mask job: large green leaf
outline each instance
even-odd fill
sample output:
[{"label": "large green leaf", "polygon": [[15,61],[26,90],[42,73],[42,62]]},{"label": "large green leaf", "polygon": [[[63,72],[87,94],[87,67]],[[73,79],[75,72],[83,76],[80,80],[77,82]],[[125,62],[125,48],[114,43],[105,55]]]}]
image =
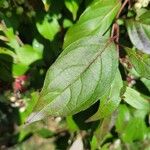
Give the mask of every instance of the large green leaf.
[{"label": "large green leaf", "polygon": [[136,48],[146,53],[150,54],[150,11],[148,11],[146,12],[139,17],[138,20],[132,19],[127,20],[126,23],[127,28],[130,39]]},{"label": "large green leaf", "polygon": [[121,76],[119,71],[117,71],[115,78],[111,86],[109,91],[100,99],[100,105],[98,110],[89,120],[93,121],[102,118],[109,116],[118,106],[121,100],[120,95],[120,91],[123,86],[123,84]]},{"label": "large green leaf", "polygon": [[28,119],[29,123],[39,120],[47,116],[52,115],[57,116],[59,115],[64,116],[74,114],[87,108],[93,104],[107,92],[111,85],[116,73],[118,65],[118,57],[117,53],[116,48],[113,42],[103,37],[97,36],[88,36],[90,37],[83,38],[69,45],[62,53],[58,58],[55,63],[51,66],[47,73],[43,88],[40,94],[39,99],[33,113]]},{"label": "large green leaf", "polygon": [[143,110],[150,111],[150,104],[147,99],[146,101],[140,94],[140,93],[133,89],[129,87],[127,87],[126,92],[124,94],[124,99],[128,104],[137,109],[142,109]]},{"label": "large green leaf", "polygon": [[138,51],[133,50],[129,48],[125,48],[126,51],[129,57],[130,62],[131,60],[131,64],[132,64],[139,75],[148,79],[150,79],[150,55],[145,54],[141,53],[138,53]]},{"label": "large green leaf", "polygon": [[120,7],[121,3],[121,1],[119,0],[98,0],[100,1],[95,1],[84,11],[79,20],[76,24],[69,29],[65,37],[64,42],[64,48],[68,46],[71,43],[79,39],[92,33],[99,35],[103,35],[108,29],[112,23]]}]

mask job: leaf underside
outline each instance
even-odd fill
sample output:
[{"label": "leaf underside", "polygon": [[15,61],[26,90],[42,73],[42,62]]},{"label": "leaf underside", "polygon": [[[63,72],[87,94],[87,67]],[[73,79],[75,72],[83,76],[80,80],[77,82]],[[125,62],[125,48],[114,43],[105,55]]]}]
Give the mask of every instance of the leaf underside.
[{"label": "leaf underside", "polygon": [[150,54],[150,18],[149,20],[150,16],[150,11],[145,12],[147,13],[142,14],[139,18],[139,20],[130,19],[126,21],[126,24],[129,36],[131,41],[137,49],[138,49],[145,53]]}]

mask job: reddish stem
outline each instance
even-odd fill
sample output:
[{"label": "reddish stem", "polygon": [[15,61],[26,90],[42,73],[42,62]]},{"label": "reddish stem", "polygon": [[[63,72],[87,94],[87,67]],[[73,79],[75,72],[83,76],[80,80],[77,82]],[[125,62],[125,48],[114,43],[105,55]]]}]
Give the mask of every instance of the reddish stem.
[{"label": "reddish stem", "polygon": [[118,19],[122,11],[126,5],[126,4],[130,2],[130,0],[125,0],[122,5],[116,17],[116,19]]}]

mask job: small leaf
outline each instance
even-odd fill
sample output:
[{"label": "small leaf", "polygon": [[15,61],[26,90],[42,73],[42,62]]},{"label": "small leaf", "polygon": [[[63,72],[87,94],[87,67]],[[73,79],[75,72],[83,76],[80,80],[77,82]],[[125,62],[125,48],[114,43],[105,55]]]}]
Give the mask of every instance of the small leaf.
[{"label": "small leaf", "polygon": [[94,134],[90,143],[91,149],[92,150],[96,150],[98,146],[98,142]]},{"label": "small leaf", "polygon": [[129,48],[125,47],[125,49],[128,55],[129,59],[131,63],[134,67],[137,72],[141,77],[146,77],[144,78],[150,79],[150,55],[145,54],[141,53],[139,53],[136,51]]},{"label": "small leaf", "polygon": [[80,0],[65,0],[65,4],[69,11],[72,13],[74,21],[76,19],[77,15],[78,7],[79,9]]},{"label": "small leaf", "polygon": [[120,95],[120,91],[123,86],[123,84],[121,76],[119,70],[117,72],[114,80],[109,91],[107,92],[105,96],[100,99],[100,105],[98,111],[89,119],[87,120],[93,121],[97,120],[101,118],[104,118],[112,114],[113,112],[118,106],[121,100]]},{"label": "small leaf", "polygon": [[33,49],[33,47],[29,45],[26,44],[24,45],[23,46],[18,48],[17,50],[16,48],[16,53],[19,60],[22,64],[29,65],[35,61],[42,58],[42,52],[41,52],[37,49]]},{"label": "small leaf", "polygon": [[140,16],[138,20],[130,19],[126,21],[126,25],[130,39],[132,43],[133,43],[135,47],[143,52],[148,53],[146,54],[150,54],[150,18],[149,20],[150,16],[150,11],[148,11],[146,12]]},{"label": "small leaf", "polygon": [[42,22],[37,22],[36,25],[39,32],[43,37],[51,41],[53,40],[56,34],[60,31],[60,27],[57,19],[55,16],[52,16],[46,15],[43,20]]},{"label": "small leaf", "polygon": [[150,110],[150,103],[141,96],[140,93],[133,89],[129,87],[128,86],[124,95],[124,99],[128,104],[137,109],[140,109],[145,110],[149,112]]},{"label": "small leaf", "polygon": [[17,64],[14,63],[12,66],[12,71],[13,77],[20,76],[24,74],[25,74],[25,72],[30,68],[28,67],[30,66],[19,63]]},{"label": "small leaf", "polygon": [[8,40],[7,44],[11,47],[15,49],[19,48],[19,45],[15,34],[14,33],[13,28],[7,28],[5,31],[2,27],[2,29],[4,33],[8,39]]},{"label": "small leaf", "polygon": [[64,50],[53,65],[49,69],[47,73],[43,88],[40,95],[37,105],[35,108],[33,113],[29,118],[27,122],[30,123],[35,121],[40,120],[47,116],[51,115],[58,116],[62,116],[71,115],[88,108],[106,93],[110,87],[115,76],[115,72],[117,71],[118,63],[117,53],[116,48],[113,42],[108,41],[106,38],[97,36],[88,36],[90,37],[83,38],[73,43]]},{"label": "small leaf", "polygon": [[14,58],[16,57],[16,54],[12,51],[4,47],[0,47],[0,54],[5,54],[10,56]]},{"label": "small leaf", "polygon": [[98,1],[94,1],[83,13],[80,17],[77,23],[69,29],[65,37],[64,42],[64,48],[68,46],[70,43],[74,42],[79,39],[92,33],[94,33],[98,35],[102,35],[107,31],[118,12],[121,5],[121,1],[119,0],[100,0]]},{"label": "small leaf", "polygon": [[67,125],[69,130],[73,132],[77,131],[78,129],[79,131],[79,128],[76,123],[73,119],[73,117],[71,116],[67,116],[66,119]]}]

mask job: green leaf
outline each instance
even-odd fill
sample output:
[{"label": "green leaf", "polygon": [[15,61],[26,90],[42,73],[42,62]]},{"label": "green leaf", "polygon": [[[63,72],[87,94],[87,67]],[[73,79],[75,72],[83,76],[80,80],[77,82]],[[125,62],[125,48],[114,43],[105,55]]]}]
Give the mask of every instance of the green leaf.
[{"label": "green leaf", "polygon": [[70,43],[74,42],[79,39],[85,36],[87,36],[93,32],[93,33],[98,35],[102,35],[107,31],[115,17],[120,8],[121,2],[120,0],[100,0],[98,1],[94,1],[83,13],[80,17],[78,22],[73,26],[69,29],[65,37],[64,42],[64,48],[68,46]]},{"label": "green leaf", "polygon": [[16,53],[18,57],[19,60],[22,64],[29,65],[35,61],[37,61],[37,60],[42,58],[42,51],[37,50],[39,49],[35,49],[31,46],[26,44],[24,45],[23,46],[18,48],[17,50],[16,48]]},{"label": "green leaf", "polygon": [[13,77],[17,76],[21,76],[21,75],[25,74],[25,72],[30,68],[28,67],[30,66],[26,65],[20,63],[16,64],[14,63],[12,66],[12,71]]},{"label": "green leaf", "polygon": [[128,108],[125,104],[121,104],[119,107],[118,112],[118,114],[115,125],[117,132],[122,133],[124,130],[127,124],[131,117],[130,112]]},{"label": "green leaf", "polygon": [[27,102],[27,105],[26,110],[22,113],[20,115],[21,123],[23,124],[29,115],[30,114],[32,114],[30,113],[34,110],[33,109],[35,106],[37,102],[39,96],[39,92],[32,92],[31,95],[31,100],[30,98]]},{"label": "green leaf", "polygon": [[63,26],[64,28],[68,28],[72,26],[73,25],[72,21],[68,19],[64,19],[63,22]]},{"label": "green leaf", "polygon": [[143,140],[145,135],[147,132],[147,128],[143,119],[138,117],[139,118],[132,118],[132,120],[130,120],[128,124],[124,130],[124,133],[122,134],[122,138],[124,142],[133,142],[135,140]]},{"label": "green leaf", "polygon": [[111,85],[116,73],[118,65],[118,57],[117,53],[116,48],[113,42],[103,37],[95,36],[88,36],[90,37],[83,38],[69,45],[61,54],[53,65],[49,69],[47,73],[43,88],[40,94],[40,97],[36,106],[33,113],[29,117],[27,122],[31,123],[32,122],[42,119],[47,116],[51,115],[58,116],[62,116],[71,115],[83,110],[89,107],[105,94],[107,92]]},{"label": "green leaf", "polygon": [[95,136],[93,136],[91,142],[90,141],[91,150],[96,150],[98,146],[98,142]]},{"label": "green leaf", "polygon": [[150,80],[149,80],[145,78],[141,78],[141,80],[147,88],[149,91],[150,93]]},{"label": "green leaf", "polygon": [[7,28],[6,30],[2,28],[3,31],[8,39],[8,40],[7,44],[11,47],[15,49],[18,49],[19,47],[19,45],[15,34],[14,33],[13,28]]},{"label": "green leaf", "polygon": [[111,86],[109,91],[100,99],[100,105],[98,111],[88,120],[93,121],[101,119],[99,118],[104,118],[112,114],[112,113],[118,106],[121,100],[120,95],[120,91],[123,86],[123,84],[121,76],[119,70],[118,70],[116,74],[115,78]]},{"label": "green leaf", "polygon": [[42,22],[37,22],[36,25],[39,32],[43,37],[51,41],[53,40],[56,34],[60,31],[60,27],[56,16],[52,16],[46,15],[43,20]]},{"label": "green leaf", "polygon": [[35,38],[32,43],[32,47],[37,50],[39,50],[39,53],[42,53],[44,48],[43,44],[39,43]]},{"label": "green leaf", "polygon": [[78,129],[79,131],[79,128],[76,123],[73,119],[73,117],[71,116],[67,116],[66,119],[67,125],[69,130],[73,132],[77,131]]},{"label": "green leaf", "polygon": [[80,0],[65,0],[65,4],[68,9],[72,14],[73,16],[74,21],[75,20],[77,16],[77,12],[79,7]]},{"label": "green leaf", "polygon": [[54,133],[46,128],[42,128],[36,132],[37,134],[43,138],[49,138],[55,135],[54,134]]},{"label": "green leaf", "polygon": [[143,52],[150,54],[150,11],[148,11],[146,12],[140,16],[138,20],[130,19],[126,21],[126,25],[130,39],[132,43],[133,43],[135,47]]},{"label": "green leaf", "polygon": [[141,53],[139,53],[136,51],[129,48],[125,47],[125,49],[128,55],[129,59],[131,63],[134,67],[137,72],[141,77],[146,77],[144,78],[150,79],[150,55],[145,54]]},{"label": "green leaf", "polygon": [[5,54],[10,56],[14,58],[16,57],[16,54],[12,51],[4,47],[0,47],[0,54]]},{"label": "green leaf", "polygon": [[143,110],[150,111],[150,104],[147,99],[146,101],[140,94],[140,93],[133,89],[129,87],[127,87],[126,92],[124,94],[124,99],[128,104],[137,109],[142,109]]}]

